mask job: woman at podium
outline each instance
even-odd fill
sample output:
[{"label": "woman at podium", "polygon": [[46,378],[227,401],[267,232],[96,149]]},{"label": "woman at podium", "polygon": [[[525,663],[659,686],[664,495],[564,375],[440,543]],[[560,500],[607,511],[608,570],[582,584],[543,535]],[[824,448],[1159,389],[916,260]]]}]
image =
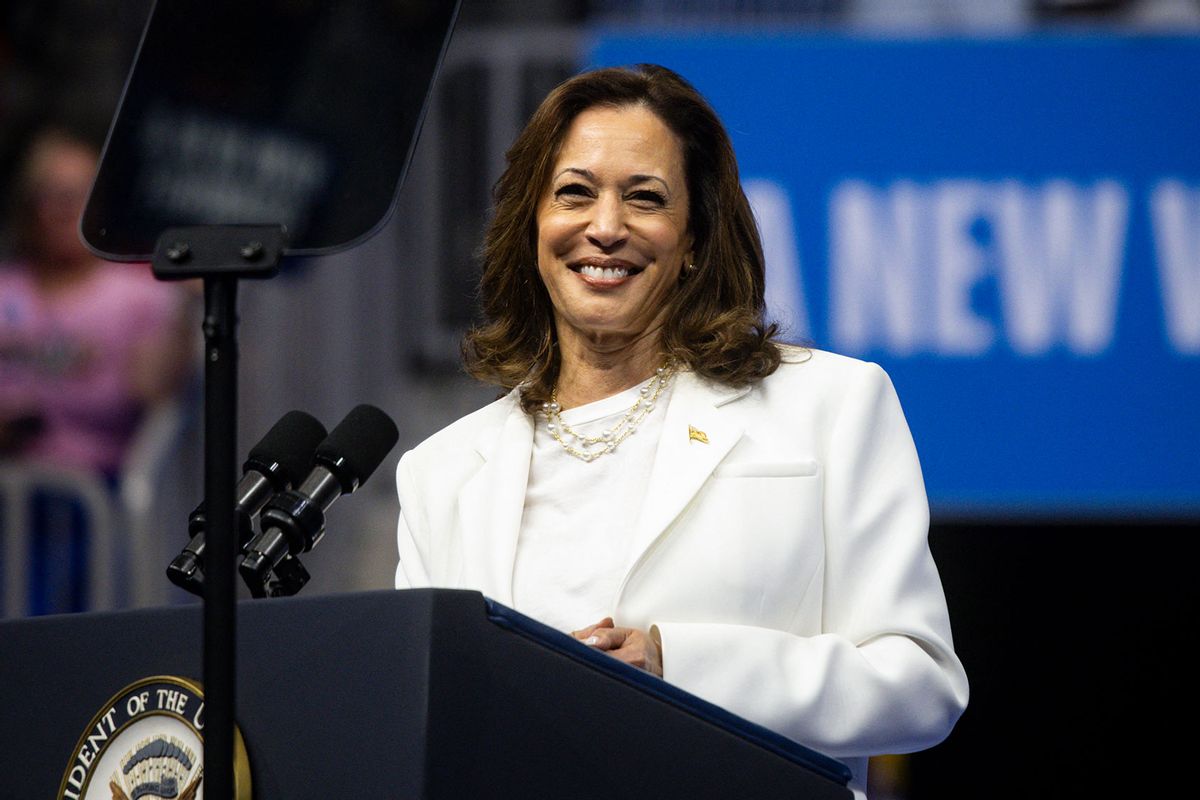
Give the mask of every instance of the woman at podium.
[{"label": "woman at podium", "polygon": [[715,112],[688,82],[663,67],[584,72],[550,92],[508,153],[507,169],[495,187],[495,216],[486,233],[481,292],[485,322],[467,335],[463,352],[470,373],[507,391],[500,399],[434,435],[402,458],[397,475],[400,503],[398,587],[438,586],[475,589],[752,721],[847,762],[862,795],[868,755],[924,749],[946,737],[968,700],[966,676],[954,653],[942,587],[927,545],[928,508],[915,449],[892,384],[879,366],[813,349],[782,344],[764,317],[764,263],[759,235],[739,179],[732,144]]}]

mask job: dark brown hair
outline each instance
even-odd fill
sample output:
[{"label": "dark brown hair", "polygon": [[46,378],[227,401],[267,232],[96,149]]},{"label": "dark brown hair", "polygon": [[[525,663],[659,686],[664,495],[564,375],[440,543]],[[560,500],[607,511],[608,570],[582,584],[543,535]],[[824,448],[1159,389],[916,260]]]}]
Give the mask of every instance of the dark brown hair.
[{"label": "dark brown hair", "polygon": [[773,339],[778,327],[764,323],[764,259],[757,227],[740,182],[732,144],[716,113],[694,87],[675,72],[657,65],[640,65],[634,68],[608,68],[582,73],[559,85],[546,97],[507,153],[507,167],[494,189],[495,214],[485,234],[480,295],[485,322],[468,333],[462,347],[467,370],[478,379],[509,389],[522,384],[522,405],[530,411],[549,397],[559,371],[552,306],[536,266],[536,209],[570,125],[581,112],[596,106],[646,106],[669,127],[682,145],[689,200],[689,229],[694,238],[695,270],[683,272],[661,335],[664,354],[703,376],[731,386],[743,386],[773,373],[782,357]]}]

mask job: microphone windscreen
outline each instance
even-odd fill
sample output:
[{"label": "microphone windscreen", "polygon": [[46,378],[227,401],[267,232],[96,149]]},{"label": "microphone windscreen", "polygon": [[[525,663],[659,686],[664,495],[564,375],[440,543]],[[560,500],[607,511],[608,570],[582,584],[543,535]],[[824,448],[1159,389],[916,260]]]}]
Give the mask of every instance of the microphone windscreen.
[{"label": "microphone windscreen", "polygon": [[382,411],[374,406],[363,404],[352,409],[346,416],[316,448],[316,460],[328,466],[339,476],[339,480],[345,485],[353,483],[360,485],[368,479],[398,441],[399,433],[393,421]]},{"label": "microphone windscreen", "polygon": [[312,466],[314,453],[317,447],[326,436],[326,430],[320,421],[303,411],[293,410],[282,416],[252,449],[243,470],[255,469],[283,485],[276,488],[282,490],[299,484]]}]

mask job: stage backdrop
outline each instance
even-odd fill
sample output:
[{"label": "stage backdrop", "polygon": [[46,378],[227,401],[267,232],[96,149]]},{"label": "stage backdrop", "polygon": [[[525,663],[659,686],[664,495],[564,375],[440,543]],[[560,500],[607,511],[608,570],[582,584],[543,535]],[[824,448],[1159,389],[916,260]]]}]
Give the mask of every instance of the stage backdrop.
[{"label": "stage backdrop", "polygon": [[743,33],[650,35],[610,30],[598,32],[589,57],[593,65],[659,62],[684,74],[711,100],[733,136],[746,187],[759,217],[767,253],[769,303],[797,341],[879,362],[893,376],[920,452],[934,512],[946,515],[1106,515],[1195,516],[1200,507],[1200,39],[1042,36],[1032,38],[904,40]]}]

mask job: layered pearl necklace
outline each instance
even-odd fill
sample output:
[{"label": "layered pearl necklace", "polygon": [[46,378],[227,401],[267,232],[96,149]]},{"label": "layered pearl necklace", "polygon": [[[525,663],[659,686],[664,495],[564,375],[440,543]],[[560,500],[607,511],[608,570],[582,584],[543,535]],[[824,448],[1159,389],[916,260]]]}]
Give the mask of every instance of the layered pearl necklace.
[{"label": "layered pearl necklace", "polygon": [[655,407],[656,402],[675,374],[674,360],[658,368],[649,382],[638,391],[640,395],[633,405],[614,426],[595,436],[587,436],[577,432],[561,420],[561,407],[557,400],[557,389],[552,390],[550,401],[543,404],[540,414],[546,419],[548,431],[569,455],[589,463],[603,455],[615,451],[618,445],[635,432],[638,426]]}]

